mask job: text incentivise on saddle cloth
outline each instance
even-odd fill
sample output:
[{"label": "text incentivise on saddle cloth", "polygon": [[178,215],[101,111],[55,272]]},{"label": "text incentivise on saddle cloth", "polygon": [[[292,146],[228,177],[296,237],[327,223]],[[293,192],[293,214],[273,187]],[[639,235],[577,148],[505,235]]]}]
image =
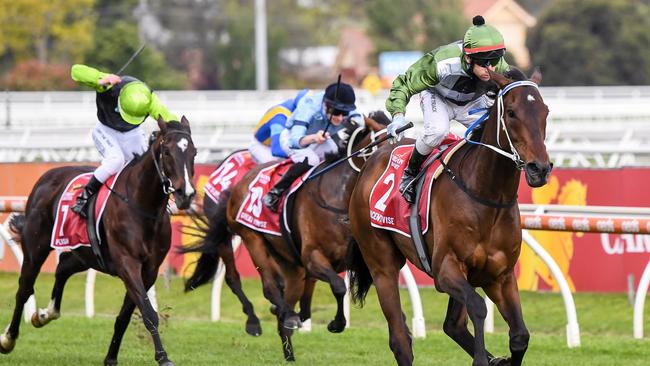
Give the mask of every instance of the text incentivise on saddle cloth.
[{"label": "text incentivise on saddle cloth", "polygon": [[[374,185],[370,195],[370,217],[372,226],[397,232],[410,238],[409,219],[411,207],[402,196],[398,189],[400,181],[413,149],[413,145],[402,145],[394,148],[391,154],[389,161],[385,170]],[[462,138],[450,133],[440,145],[447,146],[442,155],[436,158],[439,149],[432,151],[424,165],[426,169],[422,191],[418,209],[422,234],[428,231],[430,198],[433,183],[443,170],[440,160],[444,159],[445,165],[451,157],[465,142]],[[430,159],[437,159],[433,163],[429,164]]]},{"label": "text incentivise on saddle cloth", "polygon": [[236,221],[252,229],[262,232],[278,236],[282,236],[280,225],[280,216],[283,212],[287,200],[303,183],[315,168],[311,169],[300,178],[295,180],[292,184],[287,194],[283,196],[279,203],[278,212],[273,212],[262,204],[262,198],[281,178],[292,165],[294,163],[289,159],[262,169],[249,185],[248,194],[242,203],[236,216]]},{"label": "text incentivise on saddle cloth", "polygon": [[[83,188],[92,176],[92,172],[77,175],[69,182],[59,200],[51,238],[50,246],[59,251],[68,251],[76,248],[80,246],[90,246],[90,242],[87,229],[87,221],[70,210],[75,203],[77,197],[83,192]],[[104,211],[110,192],[107,186],[112,188],[119,173],[110,177],[97,193],[94,213],[96,218],[95,223],[95,229],[96,237],[100,239],[99,230],[99,226],[101,222],[101,217]]]},{"label": "text incentivise on saddle cloth", "polygon": [[229,155],[210,176],[204,187],[205,195],[210,198],[213,202],[218,203],[222,193],[240,181],[256,164],[248,150],[240,150]]}]

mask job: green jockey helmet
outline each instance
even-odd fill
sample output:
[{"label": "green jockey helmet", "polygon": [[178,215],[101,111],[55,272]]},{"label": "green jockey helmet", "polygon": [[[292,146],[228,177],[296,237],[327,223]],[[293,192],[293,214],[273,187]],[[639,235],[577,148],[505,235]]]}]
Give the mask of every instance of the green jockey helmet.
[{"label": "green jockey helmet", "polygon": [[149,113],[152,99],[152,92],[144,83],[137,81],[129,83],[121,89],[118,100],[120,116],[126,121],[131,124],[138,125],[143,122]]},{"label": "green jockey helmet", "polygon": [[464,54],[474,59],[480,59],[484,60],[491,59],[497,59],[501,57],[505,54],[505,48],[503,36],[497,29],[490,25],[486,25],[483,17],[478,15],[473,18],[473,25],[466,32],[463,41]]}]

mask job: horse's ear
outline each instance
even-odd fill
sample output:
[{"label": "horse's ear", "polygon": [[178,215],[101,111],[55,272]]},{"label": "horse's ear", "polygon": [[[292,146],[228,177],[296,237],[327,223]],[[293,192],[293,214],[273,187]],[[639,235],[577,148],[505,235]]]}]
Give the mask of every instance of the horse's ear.
[{"label": "horse's ear", "polygon": [[165,121],[162,116],[159,115],[157,119],[157,122],[160,130],[163,134],[166,132],[167,126]]},{"label": "horse's ear", "polygon": [[187,118],[183,115],[180,122],[182,127],[185,128],[191,133],[190,124]]},{"label": "horse's ear", "polygon": [[488,69],[489,74],[491,79],[492,80],[498,85],[499,89],[503,89],[510,81],[508,78],[501,74]]},{"label": "horse's ear", "polygon": [[535,67],[535,68],[532,74],[529,79],[535,83],[535,84],[540,85],[540,84],[542,80],[542,75],[541,71],[539,67]]},{"label": "horse's ear", "polygon": [[364,120],[366,125],[370,130],[374,131],[378,131],[382,129],[382,127],[379,123],[369,116],[365,116],[364,114]]}]

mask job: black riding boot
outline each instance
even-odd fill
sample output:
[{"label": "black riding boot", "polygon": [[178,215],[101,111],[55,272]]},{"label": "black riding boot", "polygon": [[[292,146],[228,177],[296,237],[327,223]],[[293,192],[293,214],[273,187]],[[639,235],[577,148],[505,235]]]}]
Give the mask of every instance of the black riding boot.
[{"label": "black riding boot", "polygon": [[263,198],[263,204],[273,212],[277,212],[279,201],[281,196],[291,185],[296,179],[310,169],[310,165],[305,161],[297,163],[290,167],[284,175],[275,185]]},{"label": "black riding boot", "polygon": [[419,172],[422,164],[426,159],[429,156],[420,154],[414,145],[413,151],[409,160],[407,167],[404,171],[400,182],[399,189],[405,199],[409,204],[413,204],[415,201],[415,182],[411,183],[416,176]]},{"label": "black riding boot", "polygon": [[82,193],[77,198],[75,204],[71,209],[74,212],[78,214],[83,218],[87,218],[87,207],[88,201],[92,196],[98,192],[102,185],[102,183],[93,175],[89,181],[84,188]]}]

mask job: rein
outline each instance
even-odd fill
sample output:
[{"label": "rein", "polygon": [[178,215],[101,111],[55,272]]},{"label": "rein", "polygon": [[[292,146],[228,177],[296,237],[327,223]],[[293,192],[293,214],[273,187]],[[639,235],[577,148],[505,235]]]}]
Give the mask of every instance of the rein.
[{"label": "rein", "polygon": [[[504,105],[503,98],[505,94],[516,87],[527,86],[531,86],[538,89],[538,85],[532,81],[525,80],[521,81],[516,81],[509,84],[499,91],[497,98],[497,108],[496,139],[498,147],[471,140],[469,138],[470,133],[478,126],[489,117],[489,111],[486,112],[465,131],[464,138],[467,142],[471,144],[484,146],[510,159],[514,162],[517,169],[522,170],[525,165],[525,163],[520,157],[509,135],[508,130],[503,117],[504,111]],[[503,129],[510,147],[511,153],[503,150],[500,144],[500,129]],[[486,111],[487,107],[470,111],[469,113],[472,114],[482,111]]]}]

